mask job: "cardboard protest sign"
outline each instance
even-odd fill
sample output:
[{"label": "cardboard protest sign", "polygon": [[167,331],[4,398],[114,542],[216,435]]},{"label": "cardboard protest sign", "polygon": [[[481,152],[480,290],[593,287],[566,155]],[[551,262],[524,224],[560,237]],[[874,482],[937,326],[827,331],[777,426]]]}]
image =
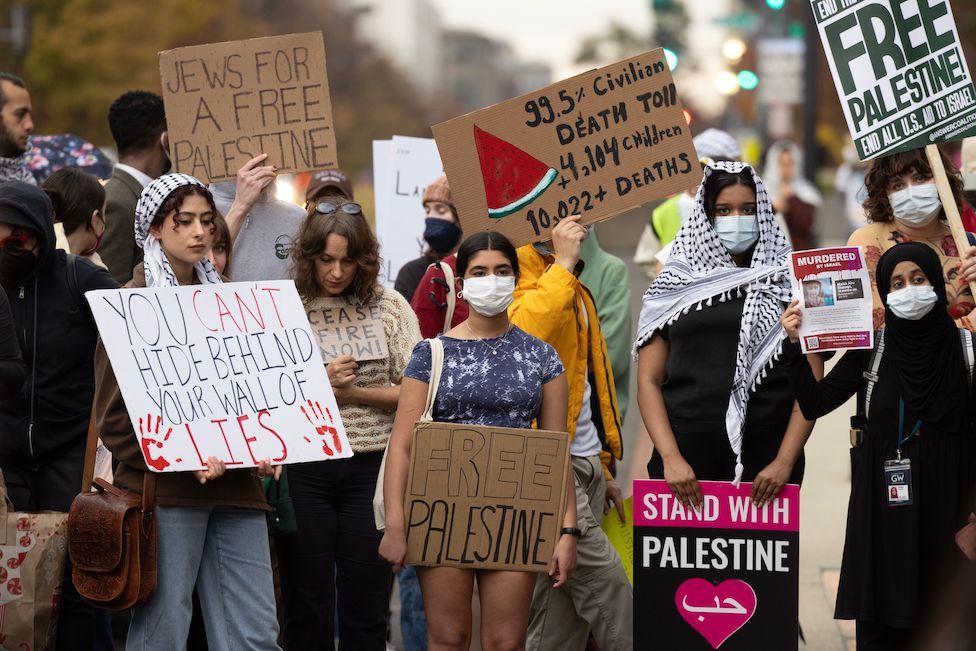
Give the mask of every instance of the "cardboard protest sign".
[{"label": "cardboard protest sign", "polygon": [[423,255],[426,245],[423,237],[426,216],[422,201],[426,187],[444,173],[437,147],[433,139],[394,136],[392,140],[373,141],[373,164],[377,238],[380,242],[383,265],[381,283],[392,288],[400,269],[407,263]]},{"label": "cardboard protest sign", "polygon": [[871,283],[864,258],[863,248],[854,246],[807,250],[790,253],[790,269],[794,296],[799,298],[803,316],[799,333],[802,352],[848,349],[872,349],[874,336]]},{"label": "cardboard protest sign", "polygon": [[231,179],[245,162],[262,153],[268,153],[267,165],[277,165],[279,174],[334,167],[338,165],[323,39],[320,32],[313,32],[186,47],[160,52],[159,57],[173,171],[192,175],[205,182]]},{"label": "cardboard protest sign", "polygon": [[86,293],[147,465],[154,472],[202,470],[211,455],[223,460],[229,467],[254,467],[267,457],[276,465],[353,456],[339,412],[300,300],[292,280],[183,286],[175,288],[102,290]]},{"label": "cardboard protest sign", "polygon": [[546,572],[563,522],[569,463],[569,436],[565,433],[431,422],[417,423],[412,447],[410,469],[405,499],[405,515],[408,563],[420,566],[450,566],[474,569],[496,569],[537,572]]},{"label": "cardboard protest sign", "polygon": [[948,0],[926,0],[918,2],[892,2],[888,0],[811,0],[811,5],[835,83],[859,157],[863,160],[931,144],[953,140],[976,134],[976,90],[962,51]]},{"label": "cardboard protest sign", "polygon": [[388,357],[388,348],[384,325],[381,317],[379,305],[366,305],[362,306],[346,305],[306,311],[309,325],[316,340],[323,363],[344,355],[351,355],[358,361],[384,359]]},{"label": "cardboard protest sign", "polygon": [[664,480],[638,480],[634,482],[634,610],[642,615],[635,618],[635,648],[750,650],[761,649],[798,649],[799,485],[786,485],[775,499],[761,508],[755,508],[750,500],[751,484],[743,483],[737,488],[729,482],[700,481],[705,506],[698,512],[682,507]]},{"label": "cardboard protest sign", "polygon": [[695,187],[703,177],[683,110],[661,48],[568,79],[526,95],[435,125],[433,130],[464,231],[469,234],[485,230],[498,230],[518,245],[549,239],[549,231],[560,220],[572,214],[582,214],[582,224],[596,223],[644,203]]}]

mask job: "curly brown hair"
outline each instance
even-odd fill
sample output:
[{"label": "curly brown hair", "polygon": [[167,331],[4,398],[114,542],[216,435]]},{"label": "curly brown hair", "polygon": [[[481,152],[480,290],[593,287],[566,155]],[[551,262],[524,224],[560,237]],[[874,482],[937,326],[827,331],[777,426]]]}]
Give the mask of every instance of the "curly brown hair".
[{"label": "curly brown hair", "polygon": [[[894,219],[888,197],[887,189],[889,181],[893,178],[911,172],[918,172],[928,177],[932,177],[933,173],[924,149],[919,148],[887,156],[874,160],[865,177],[865,186],[869,195],[863,205],[869,222],[890,222]],[[961,211],[964,187],[961,173],[940,148],[939,150],[957,206]]]},{"label": "curly brown hair", "polygon": [[351,214],[344,212],[340,207],[349,201],[335,201],[340,209],[327,215],[317,212],[312,205],[299,231],[292,253],[292,278],[301,297],[312,297],[320,295],[322,291],[317,281],[315,262],[325,249],[328,236],[333,233],[347,239],[349,257],[356,261],[357,267],[354,279],[345,292],[345,296],[366,305],[378,297],[380,291],[377,281],[380,267],[379,244],[362,213]]}]

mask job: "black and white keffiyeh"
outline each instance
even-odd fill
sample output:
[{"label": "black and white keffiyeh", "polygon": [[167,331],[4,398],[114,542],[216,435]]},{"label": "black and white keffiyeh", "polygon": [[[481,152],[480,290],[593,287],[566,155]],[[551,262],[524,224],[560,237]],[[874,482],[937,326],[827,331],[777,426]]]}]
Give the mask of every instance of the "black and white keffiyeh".
[{"label": "black and white keffiyeh", "polygon": [[20,181],[37,186],[38,182],[31,172],[28,166],[28,154],[26,153],[18,157],[10,158],[0,157],[0,182],[9,181]]},{"label": "black and white keffiyeh", "polygon": [[[193,176],[177,173],[160,176],[143,189],[135,210],[134,230],[136,244],[144,249],[144,268],[147,287],[157,287],[178,286],[179,283],[159,241],[150,231],[150,227],[161,206],[173,191],[182,186],[193,185],[206,189],[205,185]],[[194,265],[195,274],[202,284],[221,283],[222,279],[208,258],[205,257]]]},{"label": "black and white keffiyeh", "polygon": [[[696,205],[691,219],[683,224],[674,241],[672,252],[665,267],[645,292],[634,351],[646,344],[659,329],[676,321],[690,310],[712,305],[713,300],[724,301],[745,294],[732,392],[726,415],[727,434],[732,450],[736,454],[735,484],[741,480],[743,468],[741,461],[742,431],[749,395],[767,374],[766,366],[779,357],[785,333],[778,320],[792,297],[788,269],[789,241],[776,223],[770,201],[762,181],[750,165],[739,162],[718,162],[707,165],[696,198]],[[757,217],[760,233],[749,267],[738,267],[714,230],[704,208],[704,190],[709,178],[717,169],[736,174],[748,169],[756,184]]]}]

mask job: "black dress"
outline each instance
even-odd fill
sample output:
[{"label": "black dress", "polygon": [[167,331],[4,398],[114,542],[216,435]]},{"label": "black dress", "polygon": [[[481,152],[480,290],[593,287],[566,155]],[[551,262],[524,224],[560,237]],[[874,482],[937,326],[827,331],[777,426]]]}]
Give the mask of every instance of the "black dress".
[{"label": "black dress", "polygon": [[[667,363],[667,378],[661,390],[679,450],[699,480],[731,481],[734,477],[735,458],[728,440],[725,418],[731,396],[744,298],[735,298],[725,302],[714,301],[712,306],[692,310],[661,330],[660,335],[669,342],[670,348]],[[776,457],[792,413],[794,397],[783,363],[776,363],[756,390],[750,396],[747,407],[742,446],[743,481],[750,481]],[[647,467],[650,478],[659,479],[664,477],[662,460],[655,449]],[[803,477],[804,461],[802,452],[793,469],[789,483],[799,483]]]},{"label": "black dress", "polygon": [[[946,582],[946,574],[962,557],[954,542],[954,533],[965,524],[971,505],[969,498],[974,476],[974,432],[940,431],[923,424],[919,433],[902,446],[902,457],[911,459],[912,505],[888,506],[883,468],[884,461],[896,458],[899,414],[898,384],[889,358],[883,356],[871,402],[867,430],[862,445],[851,450],[852,477],[846,536],[835,617],[875,622],[891,627],[912,629],[922,624]],[[818,384],[798,344],[788,344],[784,351],[797,399],[806,418],[816,418],[834,410],[863,388],[871,351],[848,351],[826,377]],[[959,388],[958,403],[968,410],[973,403],[970,389],[963,384]],[[918,418],[906,409],[905,428],[910,431]],[[838,444],[847,436],[837,432]]]}]

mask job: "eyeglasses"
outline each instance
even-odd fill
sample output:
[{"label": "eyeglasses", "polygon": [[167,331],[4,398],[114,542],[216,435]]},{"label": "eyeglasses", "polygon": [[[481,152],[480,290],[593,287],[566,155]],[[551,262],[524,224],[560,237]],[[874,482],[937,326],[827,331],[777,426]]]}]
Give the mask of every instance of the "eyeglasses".
[{"label": "eyeglasses", "polygon": [[362,208],[358,203],[352,202],[347,202],[339,204],[330,201],[326,201],[315,204],[315,212],[325,215],[330,215],[340,210],[346,214],[355,215],[362,214]]},{"label": "eyeglasses", "polygon": [[31,239],[31,235],[27,233],[14,233],[0,241],[0,248],[10,254],[16,256],[20,256],[32,250],[37,246],[27,249],[27,242]]}]

